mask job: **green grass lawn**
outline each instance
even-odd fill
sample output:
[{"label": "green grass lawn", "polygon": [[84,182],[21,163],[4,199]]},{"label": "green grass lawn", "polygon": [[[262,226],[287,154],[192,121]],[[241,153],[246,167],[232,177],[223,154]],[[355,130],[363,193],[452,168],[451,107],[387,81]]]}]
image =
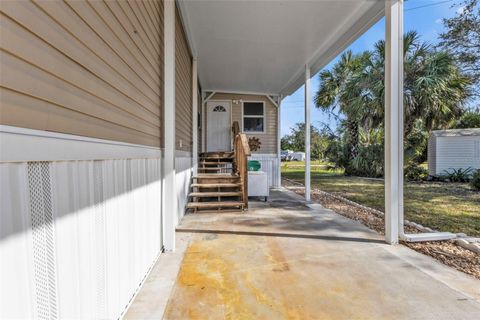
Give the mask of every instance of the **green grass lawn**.
[{"label": "green grass lawn", "polygon": [[[462,232],[472,236],[480,236],[480,192],[473,190],[468,184],[460,183],[416,182],[406,182],[404,196],[405,218],[440,231]],[[327,166],[317,162],[311,169],[312,179],[312,188],[317,188],[324,191],[340,195],[358,203],[384,211],[384,181],[355,177],[345,177],[341,171],[329,171]],[[301,162],[282,162],[282,176],[303,183],[304,181],[304,169]]]}]

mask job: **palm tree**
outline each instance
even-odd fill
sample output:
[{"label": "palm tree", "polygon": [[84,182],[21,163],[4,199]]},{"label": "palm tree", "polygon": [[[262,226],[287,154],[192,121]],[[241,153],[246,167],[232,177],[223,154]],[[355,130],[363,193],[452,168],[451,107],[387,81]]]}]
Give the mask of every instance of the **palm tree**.
[{"label": "palm tree", "polygon": [[349,153],[352,158],[355,157],[358,151],[358,137],[359,125],[355,114],[355,110],[351,109],[351,105],[345,95],[346,87],[349,83],[363,67],[363,59],[362,55],[355,55],[350,51],[346,51],[340,58],[340,59],[331,70],[325,70],[320,73],[320,78],[321,84],[314,100],[316,107],[328,112],[337,111],[347,117],[344,121],[346,129],[347,143],[349,147]]},{"label": "palm tree", "polygon": [[[405,136],[409,135],[418,119],[422,119],[425,129],[429,132],[436,128],[444,128],[463,113],[464,104],[470,93],[469,88],[470,82],[468,78],[462,75],[452,56],[445,52],[435,51],[429,44],[420,41],[418,34],[413,30],[404,35],[404,100]],[[369,109],[363,113],[367,118],[363,119],[364,124],[377,125],[383,120],[384,112],[384,79],[385,41],[380,41],[376,43],[374,51],[365,62],[363,70],[350,80],[346,88],[346,100],[357,108]],[[361,94],[357,94],[360,90]]]},{"label": "palm tree", "polygon": [[[404,34],[404,111],[405,119],[404,134],[407,142],[410,134],[420,123],[427,132],[437,128],[445,128],[463,113],[463,104],[468,99],[470,82],[468,78],[462,75],[453,58],[448,53],[435,51],[428,43],[422,42],[416,32],[412,31]],[[368,131],[373,128],[383,127],[384,111],[384,79],[385,41],[378,41],[375,45],[373,51],[367,51],[359,55],[354,55],[350,52],[345,53],[331,70],[320,72],[320,86],[315,98],[316,107],[328,111],[336,110],[345,116],[346,133],[352,137],[347,142],[356,145],[350,147],[352,159],[358,154],[358,126]]]}]

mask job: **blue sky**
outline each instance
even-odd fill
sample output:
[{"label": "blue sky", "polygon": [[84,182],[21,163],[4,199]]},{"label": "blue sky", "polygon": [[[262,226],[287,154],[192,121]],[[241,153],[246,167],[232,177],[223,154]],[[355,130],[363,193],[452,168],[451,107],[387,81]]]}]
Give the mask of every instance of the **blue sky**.
[{"label": "blue sky", "polygon": [[[444,30],[441,19],[455,16],[455,11],[461,9],[459,6],[452,6],[456,1],[443,2],[439,0],[408,0],[404,6],[404,31],[416,30],[420,35],[422,39],[433,44],[437,43],[439,34]],[[299,122],[304,122],[304,89],[302,85],[293,95],[287,97],[282,101],[281,116],[281,130],[282,136],[290,133],[290,128]],[[384,39],[385,31],[385,22],[383,18],[375,25],[351,45],[348,49],[356,53],[372,48],[374,43],[380,39]],[[319,126],[324,122],[334,130],[336,126],[336,121],[331,117],[316,108],[312,108],[312,125]],[[311,98],[313,102],[313,97],[318,89],[319,84],[318,73],[312,77],[311,82],[312,86]],[[327,69],[333,65],[336,59],[326,66]]]}]

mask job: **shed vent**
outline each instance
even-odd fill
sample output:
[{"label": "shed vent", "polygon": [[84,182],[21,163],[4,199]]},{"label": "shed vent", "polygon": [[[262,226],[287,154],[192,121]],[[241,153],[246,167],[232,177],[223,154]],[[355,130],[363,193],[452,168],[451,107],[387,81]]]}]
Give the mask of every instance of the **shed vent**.
[{"label": "shed vent", "polygon": [[41,319],[56,319],[57,315],[55,257],[55,245],[51,187],[50,170],[50,166],[48,162],[28,162],[28,180],[30,203],[30,210],[32,229],[33,251],[34,276],[36,295],[36,301],[38,316]]}]

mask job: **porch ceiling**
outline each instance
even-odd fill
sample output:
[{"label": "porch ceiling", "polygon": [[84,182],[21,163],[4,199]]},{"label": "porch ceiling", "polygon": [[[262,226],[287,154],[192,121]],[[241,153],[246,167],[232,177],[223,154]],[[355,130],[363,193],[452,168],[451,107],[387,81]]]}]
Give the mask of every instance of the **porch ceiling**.
[{"label": "porch ceiling", "polygon": [[184,24],[193,54],[198,58],[199,77],[203,89],[219,91],[239,91],[289,95],[303,84],[305,64],[309,65],[313,74],[330,62],[339,53],[383,16],[385,0],[319,0],[311,1],[281,0],[277,1],[199,0],[186,0],[178,2]]}]

